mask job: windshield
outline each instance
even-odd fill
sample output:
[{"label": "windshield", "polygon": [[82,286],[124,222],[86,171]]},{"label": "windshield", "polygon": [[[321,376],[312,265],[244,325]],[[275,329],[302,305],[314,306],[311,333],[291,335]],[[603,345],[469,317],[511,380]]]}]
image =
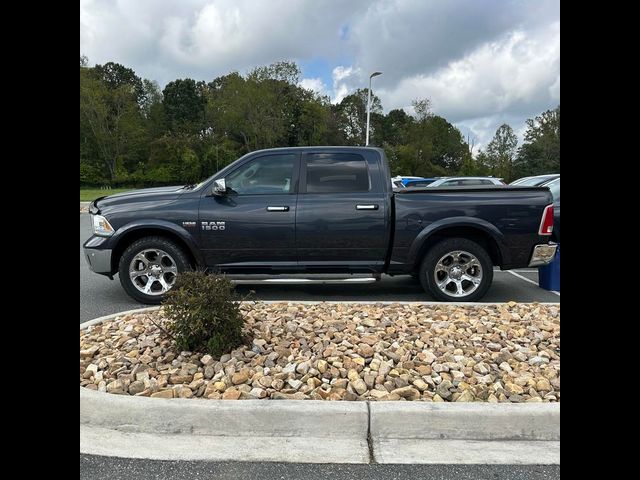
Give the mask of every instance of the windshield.
[{"label": "windshield", "polygon": [[541,179],[534,177],[529,177],[527,178],[522,179],[512,182],[511,186],[512,185],[528,186],[532,186],[541,181],[539,180]]},{"label": "windshield", "polygon": [[193,190],[197,190],[201,188],[206,183],[210,180],[211,177],[209,177],[207,178],[196,185],[195,186],[193,189]]},{"label": "windshield", "polygon": [[518,180],[512,183],[512,185],[527,186],[536,186],[541,184],[548,180],[548,178],[534,177],[531,177],[519,180]]},{"label": "windshield", "polygon": [[560,200],[560,179],[558,178],[559,179],[555,180],[547,185],[546,185],[550,190],[552,194],[553,200],[556,201]]},{"label": "windshield", "polygon": [[203,187],[206,183],[210,182],[213,178],[217,176],[222,172],[227,170],[234,164],[239,161],[243,159],[248,155],[250,155],[250,153],[239,158],[232,162],[228,165],[225,166],[196,185],[194,186],[192,190],[197,190]]}]

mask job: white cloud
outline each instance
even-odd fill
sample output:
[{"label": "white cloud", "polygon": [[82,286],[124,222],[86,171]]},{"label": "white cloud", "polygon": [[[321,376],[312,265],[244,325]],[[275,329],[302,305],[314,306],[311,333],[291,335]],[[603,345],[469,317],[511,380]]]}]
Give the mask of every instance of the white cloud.
[{"label": "white cloud", "polygon": [[337,0],[328,0],[324,2],[277,0],[258,2],[251,0],[135,0],[80,0],[80,38],[81,52],[89,57],[91,63],[119,62],[132,67],[142,76],[155,78],[161,86],[176,78],[190,77],[209,80],[233,70],[244,72],[254,67],[286,59],[302,61],[322,54],[332,61],[339,55],[344,42],[340,37],[343,25],[361,5]]},{"label": "white cloud", "polygon": [[430,74],[420,74],[402,79],[397,85],[377,92],[384,100],[385,108],[407,108],[415,98],[429,98],[432,102],[434,112],[459,125],[467,128],[485,144],[501,123],[510,123],[515,130],[521,129],[525,119],[559,104],[559,24],[555,22],[549,26],[531,31],[512,31],[500,39],[483,44],[463,58],[452,61],[447,65]]},{"label": "white cloud", "polygon": [[306,89],[311,90],[321,95],[328,95],[327,88],[321,78],[304,78],[297,84],[302,88]]},{"label": "white cloud", "polygon": [[403,79],[393,88],[384,90],[388,107],[395,108],[410,105],[412,98],[430,97],[435,110],[456,121],[507,111],[521,111],[532,106],[537,108],[558,100],[558,96],[551,93],[559,88],[559,25],[555,23],[542,31],[530,32],[514,31],[502,39],[484,44],[463,58],[451,62],[446,66],[430,74],[421,74]]},{"label": "white cloud", "polygon": [[341,65],[334,68],[332,72],[333,88],[332,103],[339,103],[350,93],[360,87],[361,69],[352,66],[346,67]]},{"label": "white cloud", "polygon": [[373,90],[381,99],[385,110],[407,107],[414,98],[431,98],[435,112],[487,142],[501,122],[510,121],[515,131],[521,129],[525,119],[557,105],[560,98],[559,50],[559,0],[388,0],[349,2],[338,0],[273,0],[267,1],[237,0],[80,0],[81,53],[87,55],[92,64],[113,61],[132,67],[139,75],[156,80],[162,86],[173,79],[189,77],[207,81],[234,70],[244,73],[252,68],[281,60],[293,60],[307,65],[321,59],[327,71],[309,70],[301,82],[307,88],[329,94],[336,103],[356,89],[367,87],[369,73],[378,69],[383,75],[373,80]]}]

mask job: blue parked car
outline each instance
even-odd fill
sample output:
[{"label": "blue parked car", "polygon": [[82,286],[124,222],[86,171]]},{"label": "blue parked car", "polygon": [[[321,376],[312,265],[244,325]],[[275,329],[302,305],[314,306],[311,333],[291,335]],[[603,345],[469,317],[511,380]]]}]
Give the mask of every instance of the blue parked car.
[{"label": "blue parked car", "polygon": [[414,180],[422,180],[423,178],[424,177],[410,176],[396,176],[391,179],[393,187],[396,188],[405,188],[407,183],[408,182]]},{"label": "blue parked car", "polygon": [[415,187],[424,187],[429,185],[439,179],[435,178],[423,178],[421,179],[415,179],[409,180],[405,182],[405,186],[406,188]]}]

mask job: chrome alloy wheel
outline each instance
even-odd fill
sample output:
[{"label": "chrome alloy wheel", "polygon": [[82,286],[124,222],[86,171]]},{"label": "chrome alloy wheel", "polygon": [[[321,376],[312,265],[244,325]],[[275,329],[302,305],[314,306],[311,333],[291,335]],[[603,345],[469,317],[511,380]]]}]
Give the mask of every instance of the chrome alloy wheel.
[{"label": "chrome alloy wheel", "polygon": [[481,265],[478,259],[470,253],[465,251],[457,250],[448,253],[441,257],[436,265],[434,273],[435,283],[440,290],[447,295],[454,297],[465,297],[477,290],[481,283],[483,274]]},{"label": "chrome alloy wheel", "polygon": [[165,293],[173,286],[178,272],[175,260],[165,251],[158,249],[145,249],[134,256],[129,266],[129,273],[131,281],[136,288],[141,292],[147,295],[161,295]]}]

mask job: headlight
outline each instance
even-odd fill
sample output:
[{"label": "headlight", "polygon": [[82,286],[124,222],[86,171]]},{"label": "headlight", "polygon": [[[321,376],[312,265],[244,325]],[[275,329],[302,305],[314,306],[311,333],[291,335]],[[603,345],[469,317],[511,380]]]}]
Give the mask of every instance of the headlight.
[{"label": "headlight", "polygon": [[110,224],[106,218],[100,215],[92,215],[92,219],[93,231],[95,235],[107,237],[113,235],[114,231],[113,227]]}]

